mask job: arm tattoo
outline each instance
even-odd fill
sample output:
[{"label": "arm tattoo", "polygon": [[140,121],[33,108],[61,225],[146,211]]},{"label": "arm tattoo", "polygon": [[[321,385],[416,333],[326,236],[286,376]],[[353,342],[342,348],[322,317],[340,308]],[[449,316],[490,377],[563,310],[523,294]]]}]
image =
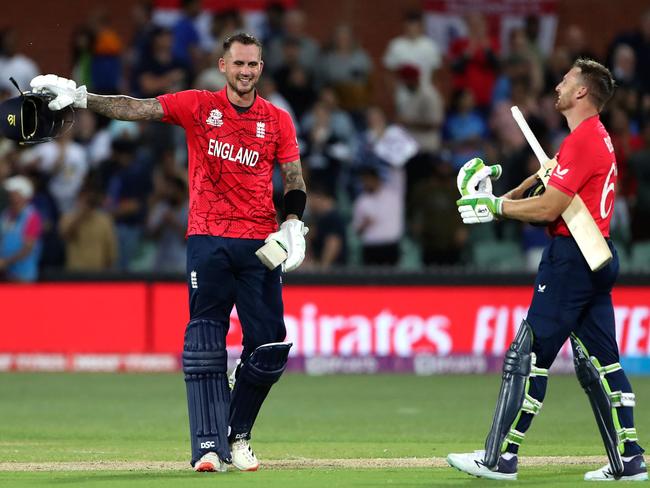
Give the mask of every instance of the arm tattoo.
[{"label": "arm tattoo", "polygon": [[306,192],[306,186],[302,174],[302,169],[300,160],[287,163],[281,165],[282,172],[284,180],[284,190],[285,194],[290,191],[297,189]]},{"label": "arm tattoo", "polygon": [[136,121],[141,120],[162,120],[164,113],[162,106],[158,100],[154,98],[144,99],[138,99],[123,95],[109,96],[92,94],[88,94],[88,99],[87,106],[90,110],[113,119]]}]

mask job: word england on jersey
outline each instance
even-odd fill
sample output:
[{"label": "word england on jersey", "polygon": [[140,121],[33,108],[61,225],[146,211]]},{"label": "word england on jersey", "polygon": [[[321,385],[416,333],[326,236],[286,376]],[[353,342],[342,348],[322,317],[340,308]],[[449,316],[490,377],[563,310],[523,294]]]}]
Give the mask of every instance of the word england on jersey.
[{"label": "word england on jersey", "polygon": [[209,155],[216,156],[226,160],[239,163],[247,166],[254,167],[257,163],[259,159],[259,152],[242,147],[238,147],[227,142],[222,142],[215,139],[210,139],[207,151]]}]

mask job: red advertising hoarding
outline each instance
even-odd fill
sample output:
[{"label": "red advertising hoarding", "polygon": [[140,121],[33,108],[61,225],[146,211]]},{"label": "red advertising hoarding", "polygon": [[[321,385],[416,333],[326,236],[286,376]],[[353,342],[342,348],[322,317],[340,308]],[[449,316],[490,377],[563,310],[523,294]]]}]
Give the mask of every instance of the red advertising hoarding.
[{"label": "red advertising hoarding", "polygon": [[[494,286],[286,286],[284,292],[287,340],[295,343],[290,355],[295,358],[334,357],[412,358],[419,356],[445,357],[459,355],[478,357],[501,357],[526,313],[533,289],[523,286],[498,287]],[[113,362],[123,369],[138,354],[157,355],[156,358],[177,357],[182,350],[183,332],[188,319],[186,285],[179,283],[131,284],[67,283],[20,286],[0,285],[0,316],[1,320],[0,351],[6,364],[15,364],[16,359],[7,359],[8,354],[31,353],[85,354],[85,365],[97,354],[130,355],[128,361],[115,357]],[[650,357],[650,290],[646,287],[618,287],[614,294],[618,338],[623,356]],[[241,329],[236,310],[233,310],[227,341],[231,355],[236,355],[241,347]]]}]

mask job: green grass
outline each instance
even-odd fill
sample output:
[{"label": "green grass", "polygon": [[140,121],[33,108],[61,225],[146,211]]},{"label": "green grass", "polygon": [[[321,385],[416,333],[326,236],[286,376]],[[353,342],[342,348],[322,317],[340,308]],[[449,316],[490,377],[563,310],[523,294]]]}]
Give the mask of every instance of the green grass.
[{"label": "green grass", "polygon": [[[499,383],[498,376],[334,376],[314,377],[287,375],[275,386],[255,426],[253,446],[261,460],[292,459],[433,457],[481,448],[490,422]],[[181,375],[33,374],[0,374],[0,463],[14,462],[163,461],[187,462],[189,453],[184,386]],[[186,471],[0,472],[0,486],[197,486],[226,479],[228,486],[303,487],[472,485],[481,487],[483,483],[450,469],[377,469],[263,470],[257,473],[236,473],[202,476],[190,471]],[[559,376],[550,378],[549,391],[541,414],[530,430],[522,451],[523,456],[555,455],[562,456],[603,455],[602,446],[588,403],[574,376]],[[585,466],[522,467],[519,484],[553,486],[574,484],[580,480]],[[650,419],[642,406],[650,404],[650,378],[633,378],[638,404],[637,425],[642,441],[650,430]]]}]

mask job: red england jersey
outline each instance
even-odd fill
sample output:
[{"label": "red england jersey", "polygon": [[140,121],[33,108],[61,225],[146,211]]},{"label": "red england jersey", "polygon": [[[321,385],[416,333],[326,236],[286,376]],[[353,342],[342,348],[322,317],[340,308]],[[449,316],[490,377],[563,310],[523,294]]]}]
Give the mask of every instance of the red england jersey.
[{"label": "red england jersey", "polygon": [[[549,180],[548,184],[570,196],[579,194],[605,238],[610,236],[610,223],[613,213],[617,175],[617,165],[614,151],[609,135],[600,120],[598,114],[581,122],[566,138],[563,142],[556,157],[558,162]],[[561,217],[548,226],[552,236],[570,236],[569,230]]]},{"label": "red england jersey", "polygon": [[275,161],[281,164],[299,160],[299,153],[295,129],[288,113],[257,95],[251,108],[239,114],[229,101],[225,88],[217,92],[190,90],[157,97],[165,111],[163,121],[181,126],[185,129],[188,150],[189,210],[187,235],[206,235],[241,238],[262,239],[277,230],[273,200],[272,175]]}]

